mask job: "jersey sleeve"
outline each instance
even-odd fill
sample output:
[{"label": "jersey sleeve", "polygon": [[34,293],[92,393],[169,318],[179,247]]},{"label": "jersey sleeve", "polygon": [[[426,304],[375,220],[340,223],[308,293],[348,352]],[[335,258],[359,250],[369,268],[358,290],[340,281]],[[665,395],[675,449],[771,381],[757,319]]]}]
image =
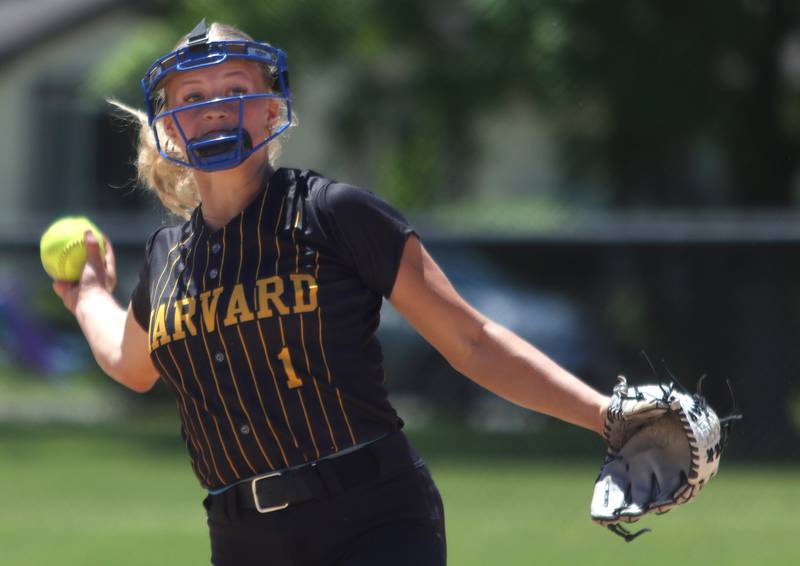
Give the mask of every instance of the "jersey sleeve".
[{"label": "jersey sleeve", "polygon": [[139,279],[131,294],[131,308],[134,318],[144,331],[148,333],[149,327],[151,309],[150,292],[150,258],[154,240],[161,229],[159,227],[147,240],[145,247],[145,257],[140,268],[139,275]]},{"label": "jersey sleeve", "polygon": [[391,205],[369,190],[339,183],[332,183],[323,191],[320,205],[322,214],[332,227],[333,237],[342,255],[349,260],[367,287],[387,297],[391,295],[405,243],[408,237],[416,232],[402,214]]}]

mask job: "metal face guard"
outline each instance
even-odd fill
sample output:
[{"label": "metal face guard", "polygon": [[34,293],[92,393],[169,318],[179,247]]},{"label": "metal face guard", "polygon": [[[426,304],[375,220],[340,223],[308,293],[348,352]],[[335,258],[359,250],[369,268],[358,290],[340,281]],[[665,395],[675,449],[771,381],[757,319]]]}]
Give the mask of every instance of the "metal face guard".
[{"label": "metal face guard", "polygon": [[[154,135],[158,152],[166,159],[183,166],[211,172],[236,167],[252,154],[284,132],[292,125],[292,105],[286,57],[283,51],[266,43],[239,40],[227,41],[208,41],[206,28],[198,25],[197,34],[193,32],[189,45],[167,54],[152,64],[141,81],[149,122]],[[171,75],[219,65],[231,60],[249,61],[260,65],[271,76],[271,83],[269,91],[220,98],[166,109],[163,88],[166,79]],[[179,113],[200,110],[211,104],[226,104],[239,107],[239,122],[236,128],[237,141],[219,138],[216,145],[212,142],[195,144],[187,138],[180,125]],[[242,124],[242,116],[245,102],[266,98],[276,100],[280,103],[279,117],[265,138],[248,140]],[[174,120],[189,155],[183,155],[171,148],[160,123],[167,116]]]},{"label": "metal face guard", "polygon": [[[237,166],[291,126],[287,113],[283,113],[275,128],[264,138],[254,142],[244,126],[245,105],[271,99],[283,100],[275,93],[257,93],[221,98],[190,104],[162,112],[155,117],[153,128],[157,148],[160,154],[167,159],[181,165],[209,172],[233,168]],[[231,126],[214,134],[197,138],[189,138],[184,127],[188,116],[197,115],[209,108],[217,105],[226,107],[228,112],[233,118]],[[167,118],[171,119],[186,148],[187,156],[173,150],[169,151],[165,148],[166,136],[162,122]]]}]

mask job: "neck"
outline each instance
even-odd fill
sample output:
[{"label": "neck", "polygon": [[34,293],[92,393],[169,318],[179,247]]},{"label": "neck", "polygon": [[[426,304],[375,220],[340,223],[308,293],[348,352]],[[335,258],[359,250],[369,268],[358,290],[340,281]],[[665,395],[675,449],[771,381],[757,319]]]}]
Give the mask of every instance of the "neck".
[{"label": "neck", "polygon": [[228,223],[253,201],[260,191],[265,181],[272,174],[272,169],[266,159],[260,162],[248,159],[236,168],[210,173],[199,171],[194,171],[195,177],[202,206],[202,213],[204,222],[212,231],[216,231]]}]

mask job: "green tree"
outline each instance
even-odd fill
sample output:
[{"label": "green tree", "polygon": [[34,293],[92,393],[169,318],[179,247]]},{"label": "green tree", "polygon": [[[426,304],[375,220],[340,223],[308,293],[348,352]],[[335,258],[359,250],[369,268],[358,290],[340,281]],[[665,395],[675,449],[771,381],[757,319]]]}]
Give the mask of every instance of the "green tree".
[{"label": "green tree", "polygon": [[668,0],[620,0],[612,3],[589,0],[340,0],[242,0],[224,5],[210,0],[162,3],[163,25],[144,29],[133,55],[127,50],[108,65],[120,80],[132,67],[143,68],[155,55],[172,47],[162,38],[187,32],[201,17],[232,23],[287,50],[294,69],[347,61],[346,86],[329,125],[340,137],[342,158],[355,160],[366,154],[376,182],[401,206],[419,206],[460,195],[469,184],[480,143],[477,118],[512,98],[528,100],[552,120],[561,142],[566,189],[603,191],[610,205],[750,206],[755,205],[785,206],[793,203],[792,180],[797,173],[800,136],[800,88],[782,70],[788,42],[800,28],[800,4],[786,0],[708,0],[699,3]]},{"label": "green tree", "polygon": [[[571,31],[569,42],[557,53],[555,67],[570,80],[565,99],[569,106],[582,98],[600,100],[606,122],[599,136],[589,146],[585,160],[602,162],[613,186],[614,202],[621,205],[637,203],[693,205],[714,204],[783,206],[792,202],[792,178],[797,172],[800,126],[797,120],[799,85],[792,85],[781,69],[788,40],[799,31],[800,5],[783,0],[679,2],[664,0],[626,0],[610,3],[584,1],[554,2],[554,8]],[[574,131],[569,141],[579,149],[588,139],[584,132]],[[703,155],[707,164],[720,170],[716,177],[704,176]]]}]

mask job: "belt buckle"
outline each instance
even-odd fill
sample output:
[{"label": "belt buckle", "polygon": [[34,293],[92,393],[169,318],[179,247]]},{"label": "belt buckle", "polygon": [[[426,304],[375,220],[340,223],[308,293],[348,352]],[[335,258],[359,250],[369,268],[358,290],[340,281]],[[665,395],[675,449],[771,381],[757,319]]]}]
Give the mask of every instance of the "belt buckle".
[{"label": "belt buckle", "polygon": [[255,505],[256,508],[259,513],[264,514],[282,510],[289,506],[289,501],[278,505],[267,507],[262,507],[259,500],[256,486],[258,481],[281,476],[282,472],[275,472],[254,478],[251,483],[251,487]]}]

